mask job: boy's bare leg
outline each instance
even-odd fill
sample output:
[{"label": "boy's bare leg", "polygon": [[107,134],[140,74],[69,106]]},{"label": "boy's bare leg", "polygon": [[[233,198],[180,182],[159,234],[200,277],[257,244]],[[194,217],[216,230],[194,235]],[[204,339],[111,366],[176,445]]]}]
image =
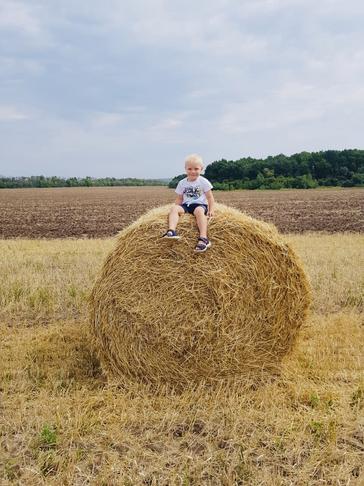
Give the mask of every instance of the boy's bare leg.
[{"label": "boy's bare leg", "polygon": [[179,216],[182,214],[184,214],[184,209],[180,206],[176,204],[175,204],[170,211],[169,216],[169,228],[167,229],[176,230],[177,225],[179,220]]},{"label": "boy's bare leg", "polygon": [[204,208],[202,207],[197,207],[194,211],[194,213],[199,230],[200,234],[200,237],[207,238],[207,218],[204,212]]}]

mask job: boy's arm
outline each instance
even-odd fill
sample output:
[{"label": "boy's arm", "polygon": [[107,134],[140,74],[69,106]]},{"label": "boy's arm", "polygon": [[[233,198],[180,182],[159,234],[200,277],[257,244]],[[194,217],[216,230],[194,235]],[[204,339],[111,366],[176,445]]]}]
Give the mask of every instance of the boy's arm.
[{"label": "boy's arm", "polygon": [[215,202],[212,190],[210,190],[205,193],[208,203],[208,211],[207,216],[211,218],[212,216],[213,218],[214,210],[214,202]]},{"label": "boy's arm", "polygon": [[178,194],[175,201],[175,204],[180,205],[182,205],[183,197],[183,195],[182,194]]}]

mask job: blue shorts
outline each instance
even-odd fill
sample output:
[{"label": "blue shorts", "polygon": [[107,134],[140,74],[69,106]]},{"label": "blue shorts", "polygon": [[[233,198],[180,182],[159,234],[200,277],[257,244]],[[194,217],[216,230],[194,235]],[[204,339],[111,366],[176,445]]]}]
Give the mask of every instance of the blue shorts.
[{"label": "blue shorts", "polygon": [[200,206],[204,208],[204,211],[205,215],[206,215],[208,211],[208,207],[206,204],[192,203],[190,204],[183,204],[181,205],[184,210],[185,213],[193,214],[194,210],[198,207]]}]

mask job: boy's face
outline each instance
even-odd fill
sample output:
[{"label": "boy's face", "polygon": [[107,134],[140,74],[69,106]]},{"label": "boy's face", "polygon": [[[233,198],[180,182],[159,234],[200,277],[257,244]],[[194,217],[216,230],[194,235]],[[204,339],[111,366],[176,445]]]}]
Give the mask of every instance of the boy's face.
[{"label": "boy's face", "polygon": [[194,180],[198,178],[198,177],[201,173],[203,169],[200,164],[193,162],[188,162],[185,167],[186,173],[189,180]]}]

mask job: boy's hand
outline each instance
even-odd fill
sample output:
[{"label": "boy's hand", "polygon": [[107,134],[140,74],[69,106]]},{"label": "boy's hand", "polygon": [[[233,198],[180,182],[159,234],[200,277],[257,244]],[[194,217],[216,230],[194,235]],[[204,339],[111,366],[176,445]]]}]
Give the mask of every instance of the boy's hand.
[{"label": "boy's hand", "polygon": [[207,214],[207,218],[211,219],[214,215],[214,211],[211,209],[212,210],[208,210]]}]

